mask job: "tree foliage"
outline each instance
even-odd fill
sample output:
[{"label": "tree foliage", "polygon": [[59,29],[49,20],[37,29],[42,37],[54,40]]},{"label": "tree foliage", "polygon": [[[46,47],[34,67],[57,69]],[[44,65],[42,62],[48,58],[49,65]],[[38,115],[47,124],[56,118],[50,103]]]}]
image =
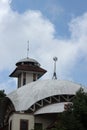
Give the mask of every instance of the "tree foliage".
[{"label": "tree foliage", "polygon": [[0,90],[0,99],[6,96],[6,93],[5,95],[4,90]]},{"label": "tree foliage", "polygon": [[76,94],[76,95],[72,103],[73,103],[73,106],[68,109],[61,114],[61,123],[60,128],[56,127],[57,130],[87,130],[87,93],[81,88]]},{"label": "tree foliage", "polygon": [[79,119],[79,121],[82,125],[83,126],[83,130],[87,130],[87,93],[85,92],[83,92],[85,91],[81,88],[76,94],[75,98],[73,102],[73,110],[74,116],[75,116],[78,121]]}]

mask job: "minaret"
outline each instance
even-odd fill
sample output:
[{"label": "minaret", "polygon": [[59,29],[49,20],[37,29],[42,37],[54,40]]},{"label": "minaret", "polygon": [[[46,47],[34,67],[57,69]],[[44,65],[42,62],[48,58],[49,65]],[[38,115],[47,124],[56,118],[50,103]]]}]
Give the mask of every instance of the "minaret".
[{"label": "minaret", "polygon": [[47,72],[45,69],[41,68],[39,62],[38,63],[35,59],[29,58],[28,54],[29,56],[29,41],[26,43],[28,43],[27,50],[27,58],[25,58],[21,60],[16,63],[16,68],[10,75],[10,77],[16,77],[18,80],[18,86],[17,84],[18,88],[23,86],[26,85],[26,84],[37,80]]},{"label": "minaret", "polygon": [[10,75],[10,77],[16,77],[18,80],[18,88],[23,86],[26,85],[26,84],[37,80],[47,72],[45,69],[41,68],[39,63],[35,60],[31,58],[27,58],[29,57],[25,58],[21,60],[16,63],[16,68]]}]

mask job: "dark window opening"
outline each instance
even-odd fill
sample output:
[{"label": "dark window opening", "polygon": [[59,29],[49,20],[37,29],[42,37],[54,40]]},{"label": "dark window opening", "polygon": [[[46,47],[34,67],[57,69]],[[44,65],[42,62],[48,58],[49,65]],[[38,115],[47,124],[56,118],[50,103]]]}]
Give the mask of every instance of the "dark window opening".
[{"label": "dark window opening", "polygon": [[27,84],[26,83],[26,72],[23,72],[23,85]]},{"label": "dark window opening", "polygon": [[36,74],[33,74],[33,81],[36,81]]},{"label": "dark window opening", "polygon": [[19,74],[18,77],[18,89],[21,85],[21,74]]},{"label": "dark window opening", "polygon": [[21,119],[20,122],[20,130],[28,130],[28,120],[25,120]]},{"label": "dark window opening", "polygon": [[42,130],[43,128],[42,123],[35,123],[35,130]]}]

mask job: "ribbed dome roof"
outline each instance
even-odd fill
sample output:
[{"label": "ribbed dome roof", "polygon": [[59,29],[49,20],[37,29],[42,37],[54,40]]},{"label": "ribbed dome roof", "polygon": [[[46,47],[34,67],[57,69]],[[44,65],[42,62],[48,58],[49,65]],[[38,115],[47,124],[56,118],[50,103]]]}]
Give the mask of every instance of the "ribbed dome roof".
[{"label": "ribbed dome roof", "polygon": [[79,88],[83,87],[79,84],[77,84],[69,81],[63,80],[45,80],[41,81],[39,80],[28,84],[23,87],[20,88],[13,92],[8,95],[8,96],[12,101],[14,105],[16,110],[18,111],[22,110],[26,110],[28,109],[34,104],[38,101],[51,96],[56,95],[75,95],[75,94],[79,89]]},{"label": "ribbed dome roof", "polygon": [[22,59],[17,62],[16,65],[17,65],[25,63],[33,63],[39,66],[40,66],[40,63],[34,59],[30,58],[27,57],[27,58]]}]

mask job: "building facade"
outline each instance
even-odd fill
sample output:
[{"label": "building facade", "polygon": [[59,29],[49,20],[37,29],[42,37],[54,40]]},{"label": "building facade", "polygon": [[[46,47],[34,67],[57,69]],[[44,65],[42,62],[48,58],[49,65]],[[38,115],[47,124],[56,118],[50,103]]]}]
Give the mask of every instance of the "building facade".
[{"label": "building facade", "polygon": [[78,84],[74,83],[70,81],[53,79],[47,80],[39,80],[47,71],[40,66],[39,62],[31,58],[26,58],[21,60],[16,63],[16,67],[14,71],[10,74],[10,77],[15,77],[18,79],[17,90],[16,90],[9,94],[5,98],[2,102],[0,108],[0,128],[3,130],[38,130],[49,129],[53,127],[56,121],[58,113],[60,113],[64,111],[64,106],[69,103],[71,103],[76,93],[82,86]]}]

